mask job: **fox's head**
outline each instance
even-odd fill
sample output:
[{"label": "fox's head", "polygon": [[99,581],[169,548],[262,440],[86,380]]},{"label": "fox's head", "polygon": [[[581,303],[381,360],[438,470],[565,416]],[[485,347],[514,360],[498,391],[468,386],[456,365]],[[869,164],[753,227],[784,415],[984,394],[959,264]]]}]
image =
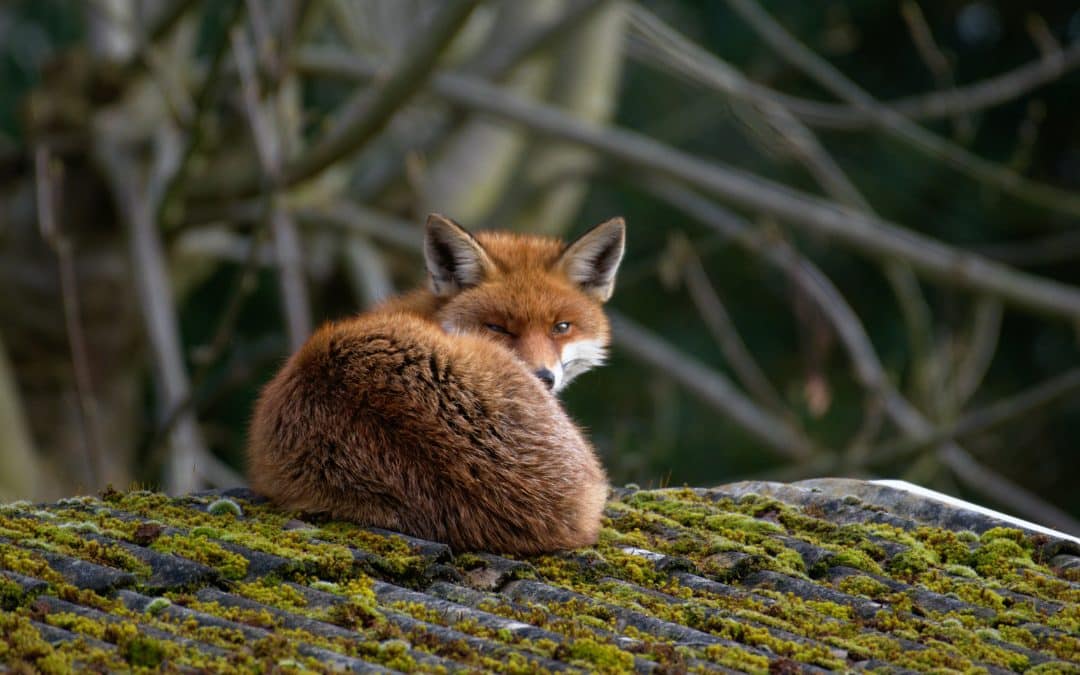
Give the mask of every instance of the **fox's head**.
[{"label": "fox's head", "polygon": [[503,232],[478,232],[475,236],[445,217],[433,213],[427,220],[424,252],[433,292],[443,301],[436,317],[446,332],[478,334],[508,346],[547,387],[558,392],[576,376],[603,362],[609,340],[609,324],[601,306],[612,296],[616,272],[624,252],[625,228],[623,218],[614,218],[595,227],[568,245],[556,238]]}]

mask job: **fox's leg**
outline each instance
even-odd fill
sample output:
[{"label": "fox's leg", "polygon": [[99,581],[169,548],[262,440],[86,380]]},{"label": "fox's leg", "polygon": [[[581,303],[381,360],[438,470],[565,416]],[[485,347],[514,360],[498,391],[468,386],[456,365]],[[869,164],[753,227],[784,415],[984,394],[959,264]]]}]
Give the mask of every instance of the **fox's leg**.
[{"label": "fox's leg", "polygon": [[472,336],[448,336],[423,321],[407,315],[373,315],[322,329],[286,366],[264,392],[256,409],[250,451],[254,487],[289,507],[328,512],[332,515],[449,542],[456,547],[527,552],[581,546],[595,541],[607,488],[605,477],[590,446],[556,401],[508,350]]}]

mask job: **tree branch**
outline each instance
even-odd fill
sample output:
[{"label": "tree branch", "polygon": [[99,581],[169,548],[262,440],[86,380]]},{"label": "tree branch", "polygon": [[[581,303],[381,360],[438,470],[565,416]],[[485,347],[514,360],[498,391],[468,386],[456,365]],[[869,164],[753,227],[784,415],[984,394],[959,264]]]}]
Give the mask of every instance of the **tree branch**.
[{"label": "tree branch", "polygon": [[612,336],[614,343],[640,361],[651,365],[699,396],[706,403],[726,416],[776,453],[795,460],[807,459],[814,451],[812,444],[796,429],[783,420],[761,409],[737,390],[726,377],[693,358],[678,351],[660,338],[619,313],[609,312],[612,325]]},{"label": "tree branch", "polygon": [[278,275],[282,306],[291,350],[295,351],[303,345],[311,331],[312,319],[306,279],[304,273],[300,239],[292,219],[280,202],[278,191],[282,183],[283,152],[279,128],[269,120],[273,110],[261,104],[253,54],[242,27],[236,27],[232,34],[233,50],[241,80],[244,107],[268,190],[270,228],[278,265]]},{"label": "tree branch", "polygon": [[[142,174],[126,149],[115,144],[100,143],[98,147],[97,160],[105,170],[120,213],[127,226],[133,277],[153,360],[163,411],[177,406],[189,395],[190,385],[184,364],[175,305],[170,289],[164,250],[155,223],[153,206],[144,199]],[[170,436],[171,451],[166,471],[166,489],[173,494],[187,493],[199,488],[201,483],[195,467],[208,453],[195,417],[187,412],[176,424]]]},{"label": "tree branch", "polygon": [[753,0],[726,0],[727,4],[781,57],[795,68],[805,73],[826,89],[872,117],[875,126],[907,142],[913,147],[952,166],[957,169],[1008,194],[1045,209],[1080,216],[1080,196],[1073,192],[1060,189],[1028,179],[1011,170],[981,158],[915,124],[902,115],[882,106],[871,96],[842,73],[795,38]]},{"label": "tree branch", "polygon": [[43,238],[56,254],[64,319],[72,362],[76,396],[82,430],[83,452],[82,461],[85,486],[89,489],[100,487],[105,471],[100,423],[90,367],[90,360],[83,328],[78,293],[78,285],[71,241],[61,229],[56,216],[57,186],[59,165],[54,165],[47,148],[39,144],[34,153],[36,204],[39,228]]},{"label": "tree branch", "polygon": [[[733,242],[748,249],[766,261],[791,275],[832,322],[852,361],[857,378],[866,389],[880,398],[884,411],[905,437],[922,438],[931,434],[934,427],[895,388],[888,378],[861,321],[828,278],[811,262],[801,256],[784,241],[767,237],[751,228],[737,216],[715,205],[686,189],[669,182],[661,182],[643,186],[650,192],[703,223],[730,237]],[[1022,514],[1065,530],[1076,530],[1078,522],[1059,509],[1032,496],[1027,490],[1019,486],[1011,486],[999,476],[996,484],[1001,490],[992,497],[1017,509]],[[949,440],[945,440],[937,452],[942,460],[972,475],[979,470],[990,471],[975,462],[965,450]],[[870,454],[867,461],[876,461],[876,456]],[[825,463],[829,460],[810,460]]]},{"label": "tree branch", "polygon": [[742,339],[723,303],[711,284],[700,259],[687,243],[678,258],[683,268],[683,278],[690,296],[699,313],[735,374],[748,392],[763,405],[780,415],[790,415],[782,399],[760,368]]},{"label": "tree branch", "polygon": [[[415,43],[403,52],[407,55],[388,77],[380,77],[373,91],[359,92],[336,116],[340,121],[300,157],[286,163],[282,170],[281,187],[291,187],[315,176],[333,164],[356,151],[385,127],[397,110],[415,94],[434,69],[442,52],[462,27],[479,0],[446,0],[429,25],[417,28]],[[257,171],[251,170],[228,176],[215,176],[192,186],[191,195],[198,199],[215,200],[252,196],[258,192],[260,181]]]},{"label": "tree branch", "polygon": [[[880,103],[896,113],[916,121],[928,120],[978,111],[1013,101],[1039,87],[1056,81],[1080,65],[1080,42],[1074,42],[1054,57],[1044,57],[993,77],[947,91],[919,95],[886,101]],[[877,125],[871,113],[855,106],[815,101],[779,94],[783,104],[801,119],[816,127],[850,131],[871,128]]]},{"label": "tree branch", "polygon": [[[765,179],[689,155],[632,132],[614,128],[602,128],[583,123],[554,108],[521,99],[475,79],[443,73],[432,79],[434,91],[452,103],[524,126],[540,134],[584,145],[616,162],[680,180],[745,207],[805,228],[881,260],[902,260],[921,273],[944,284],[969,289],[997,297],[1017,307],[1074,320],[1080,319],[1080,289],[1020,272],[973,254],[963,252],[932,238],[911,231],[877,217],[862,214]],[[378,71],[369,61],[338,53],[304,51],[297,62],[303,70],[353,79],[367,79]]]},{"label": "tree branch", "polygon": [[[691,78],[696,82],[743,100],[755,86],[736,69],[699,46],[668,26],[642,7],[634,5],[631,14],[633,24],[651,48],[650,54],[679,73]],[[873,208],[828,152],[813,132],[781,105],[768,97],[750,96],[750,104],[758,109],[769,124],[787,144],[795,158],[802,163],[826,193],[841,204],[866,212],[876,218]],[[929,352],[931,337],[931,323],[930,310],[923,296],[917,280],[909,266],[903,262],[886,260],[883,264],[886,278],[897,299],[908,330],[910,345],[916,361],[924,359]]]},{"label": "tree branch", "polygon": [[999,426],[1050,406],[1080,390],[1080,369],[1073,369],[1010,397],[999,400],[982,408],[966,414],[953,423],[934,430],[926,435],[900,440],[878,447],[868,456],[873,464],[891,463],[909,456],[925,448],[945,441],[958,439],[989,431]]}]

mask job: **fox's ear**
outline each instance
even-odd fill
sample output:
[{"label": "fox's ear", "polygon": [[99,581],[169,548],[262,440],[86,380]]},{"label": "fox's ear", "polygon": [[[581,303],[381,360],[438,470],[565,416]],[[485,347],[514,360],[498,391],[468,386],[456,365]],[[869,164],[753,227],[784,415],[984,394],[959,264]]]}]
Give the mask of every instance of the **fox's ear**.
[{"label": "fox's ear", "polygon": [[464,289],[479,284],[494,267],[492,262],[483,248],[470,233],[453,221],[439,214],[428,215],[425,230],[424,255],[434,294],[442,296],[451,295]]},{"label": "fox's ear", "polygon": [[604,222],[594,227],[569,245],[560,257],[557,264],[570,280],[577,284],[583,291],[602,302],[607,301],[613,293],[616,273],[624,253],[625,245],[625,223],[622,217],[617,217]]}]

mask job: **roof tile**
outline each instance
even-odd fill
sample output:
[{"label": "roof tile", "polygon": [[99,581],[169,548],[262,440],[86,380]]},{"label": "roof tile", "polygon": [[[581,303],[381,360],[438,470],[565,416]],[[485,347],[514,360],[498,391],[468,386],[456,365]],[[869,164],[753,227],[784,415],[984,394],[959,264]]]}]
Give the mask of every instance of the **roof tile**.
[{"label": "roof tile", "polygon": [[452,552],[446,545],[388,531],[282,513],[240,488],[173,498],[147,492],[108,492],[100,498],[70,498],[52,505],[0,505],[0,670],[23,662],[42,671],[87,668],[119,671],[142,665],[244,672],[256,669],[346,669],[361,672],[562,672],[773,672],[977,670],[988,672],[1080,672],[1080,547],[1074,538],[880,484],[828,479],[789,484],[746,482],[708,489],[614,490],[600,544],[588,549],[521,559],[481,552]]}]

